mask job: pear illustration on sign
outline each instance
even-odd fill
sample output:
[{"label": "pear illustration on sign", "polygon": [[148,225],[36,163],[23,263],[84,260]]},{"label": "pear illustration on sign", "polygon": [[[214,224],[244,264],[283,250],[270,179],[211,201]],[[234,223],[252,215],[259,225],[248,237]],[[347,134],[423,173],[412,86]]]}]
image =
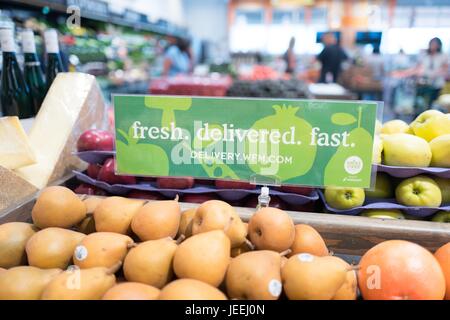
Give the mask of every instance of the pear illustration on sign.
[{"label": "pear illustration on sign", "polygon": [[[370,166],[371,164],[372,155],[368,152],[360,152],[360,150],[366,150],[367,146],[372,144],[372,136],[368,131],[361,127],[361,121],[362,109],[359,107],[358,114],[358,127],[349,132],[347,142],[347,146],[340,145],[329,161],[325,169],[324,176],[324,186],[340,186],[345,182],[349,182],[349,176],[354,176],[361,172],[365,166]],[[334,124],[343,126],[352,124],[357,121],[351,114],[341,113],[337,113],[332,116],[331,120]]]},{"label": "pear illustration on sign", "polygon": [[167,154],[161,147],[152,144],[138,143],[138,139],[133,138],[133,129],[131,126],[127,135],[122,129],[117,129],[118,133],[125,139],[126,143],[118,139],[116,141],[116,148],[117,154],[128,155],[125,157],[117,157],[118,166],[120,167],[123,172],[132,172],[136,175],[142,174],[143,175],[160,175],[167,176],[169,173],[169,160]]},{"label": "pear illustration on sign", "polygon": [[161,127],[166,127],[170,128],[170,124],[173,122],[175,127],[176,124],[175,119],[175,110],[184,111],[189,110],[192,104],[192,98],[182,97],[178,98],[168,99],[164,97],[152,96],[145,96],[145,106],[152,109],[161,109],[162,111],[161,123]]},{"label": "pear illustration on sign", "polygon": [[[276,165],[273,163],[265,163],[260,161],[247,163],[251,170],[257,174],[262,175],[269,175],[270,168],[274,169],[272,176],[276,176],[281,181],[283,181],[306,174],[312,168],[316,155],[316,145],[310,145],[309,143],[312,126],[306,120],[296,116],[300,107],[274,105],[275,114],[258,120],[253,124],[252,129],[259,130],[276,130],[281,133],[286,132],[292,133],[294,128],[295,134],[289,135],[289,144],[282,141],[278,144],[271,143],[268,139],[258,142],[257,151],[259,157],[270,156],[273,158],[278,156],[282,159],[286,159],[286,161],[277,161]],[[246,147],[247,152],[253,148],[248,140]]]}]

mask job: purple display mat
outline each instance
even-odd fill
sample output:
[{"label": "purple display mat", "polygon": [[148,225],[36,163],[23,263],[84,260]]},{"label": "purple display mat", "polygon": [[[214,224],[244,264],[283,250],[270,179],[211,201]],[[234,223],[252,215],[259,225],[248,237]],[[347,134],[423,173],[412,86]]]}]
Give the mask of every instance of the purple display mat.
[{"label": "purple display mat", "polygon": [[[156,184],[151,182],[141,182],[137,184],[129,185],[117,184],[111,185],[105,182],[93,179],[85,174],[74,170],[73,172],[79,181],[90,184],[102,189],[112,194],[119,195],[124,195],[133,190],[139,190],[157,192],[169,198],[174,198],[177,194],[181,196],[185,194],[193,194],[214,193],[224,200],[229,201],[238,201],[250,195],[260,194],[260,189],[259,187],[253,190],[239,189],[218,189],[213,186],[199,185],[195,187],[187,189],[163,189],[157,188]],[[317,192],[314,188],[309,196],[302,195],[278,191],[274,189],[270,189],[270,195],[278,196],[282,200],[291,205],[303,205],[312,201],[316,201],[320,198]]]},{"label": "purple display mat", "polygon": [[359,206],[349,210],[341,210],[330,207],[325,200],[325,196],[321,190],[318,190],[319,195],[326,209],[331,212],[334,213],[346,215],[357,215],[364,210],[369,209],[383,209],[387,210],[392,209],[398,209],[409,215],[419,217],[428,217],[441,210],[446,211],[450,211],[450,204],[440,207],[411,207],[402,205],[397,203],[395,199],[366,199],[366,200],[363,206]]},{"label": "purple display mat", "polygon": [[394,177],[401,178],[407,178],[419,175],[420,174],[427,174],[444,178],[450,178],[450,168],[430,167],[411,167],[389,166],[380,164],[376,164],[376,168],[378,172],[384,172]]},{"label": "purple display mat", "polygon": [[115,155],[115,151],[83,151],[81,152],[74,152],[73,154],[78,157],[82,160],[90,164],[103,164],[106,159],[114,156]]}]

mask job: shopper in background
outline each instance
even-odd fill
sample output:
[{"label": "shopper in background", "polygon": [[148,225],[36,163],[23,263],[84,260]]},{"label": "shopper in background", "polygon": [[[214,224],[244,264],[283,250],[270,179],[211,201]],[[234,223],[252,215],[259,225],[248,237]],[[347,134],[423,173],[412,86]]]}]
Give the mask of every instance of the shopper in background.
[{"label": "shopper in background", "polygon": [[163,70],[163,76],[175,76],[181,74],[188,74],[192,69],[192,53],[190,49],[190,42],[185,39],[177,38],[173,44],[168,47],[165,53],[164,63]]},{"label": "shopper in background", "polygon": [[295,72],[296,66],[296,59],[294,51],[295,43],[295,37],[291,37],[289,44],[289,46],[287,50],[283,56],[283,60],[284,60],[286,64],[286,68],[285,72],[288,74],[292,74]]},{"label": "shopper in background", "polygon": [[330,32],[324,34],[322,39],[324,46],[324,48],[321,53],[316,58],[320,61],[322,66],[321,69],[319,81],[320,83],[324,83],[337,82],[337,80],[341,71],[341,66],[344,61],[348,59],[347,55],[338,43],[334,33]]},{"label": "shopper in background", "polygon": [[445,85],[448,68],[448,60],[446,55],[442,53],[442,41],[437,37],[430,40],[428,48],[424,56],[419,61],[419,63],[416,68],[416,73],[418,77],[418,83],[417,94],[418,100],[416,104],[417,109],[415,113],[419,113],[430,107],[433,102],[438,98],[440,92]]}]

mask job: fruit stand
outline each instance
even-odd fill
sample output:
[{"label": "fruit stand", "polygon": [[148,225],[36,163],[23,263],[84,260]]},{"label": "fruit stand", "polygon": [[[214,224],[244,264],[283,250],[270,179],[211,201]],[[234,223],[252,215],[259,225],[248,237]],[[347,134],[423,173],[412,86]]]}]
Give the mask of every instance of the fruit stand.
[{"label": "fruit stand", "polygon": [[[446,148],[449,134],[445,131],[448,115],[429,110],[410,125],[398,121],[381,124],[376,119],[376,105],[370,102],[288,101],[258,99],[143,96],[114,96],[114,130],[106,125],[107,110],[94,77],[83,74],[64,73],[57,76],[28,136],[14,119],[5,118],[0,128],[10,136],[8,147],[16,140],[22,143],[12,156],[3,152],[1,176],[3,189],[0,197],[0,299],[90,299],[205,300],[209,299],[276,300],[434,299],[449,298],[448,269],[450,226],[447,222],[450,171]],[[261,177],[253,175],[262,168],[251,163],[244,169],[228,162],[202,163],[196,167],[173,156],[175,150],[201,153],[189,144],[187,120],[205,118],[209,123],[198,126],[197,132],[208,132],[214,139],[200,139],[202,147],[210,147],[237,127],[224,125],[219,130],[214,118],[219,115],[225,124],[234,113],[240,115],[235,122],[256,136],[264,129],[278,127],[266,141],[283,141],[280,155],[291,156],[296,166],[294,173],[286,165],[278,167],[279,183],[264,183]],[[145,131],[168,141],[158,144],[141,143]],[[378,271],[384,273],[377,288],[368,283]],[[77,288],[65,284],[73,275],[81,279]],[[170,127],[172,136],[180,132],[179,138],[171,142],[164,130]],[[315,152],[321,147],[334,147],[333,152]],[[60,113],[61,102],[69,113]],[[376,184],[369,185],[376,172]],[[31,279],[38,279],[28,291]],[[297,136],[295,129],[305,130]]]}]

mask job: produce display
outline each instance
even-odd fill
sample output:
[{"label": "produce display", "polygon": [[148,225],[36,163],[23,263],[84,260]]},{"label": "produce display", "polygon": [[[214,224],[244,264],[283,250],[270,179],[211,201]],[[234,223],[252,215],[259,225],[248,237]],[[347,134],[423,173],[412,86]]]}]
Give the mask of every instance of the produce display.
[{"label": "produce display", "polygon": [[290,99],[305,98],[305,92],[302,83],[294,79],[292,80],[259,80],[255,81],[243,80],[235,80],[225,95],[233,97],[260,97],[281,98]]},{"label": "produce display", "polygon": [[343,214],[360,215],[368,217],[398,219],[417,219],[428,218],[434,221],[449,221],[447,217],[450,210],[450,199],[448,195],[450,188],[450,166],[448,162],[450,158],[450,114],[444,114],[437,110],[427,110],[418,116],[414,121],[409,124],[401,120],[391,120],[382,125],[378,122],[377,127],[379,138],[376,137],[374,147],[374,162],[377,166],[378,171],[374,190],[355,188],[338,188],[328,187],[320,195],[325,204],[326,210]]},{"label": "produce display", "polygon": [[[358,265],[352,265],[330,252],[323,238],[314,228],[303,224],[295,225],[288,213],[276,208],[264,207],[256,211],[246,224],[234,207],[223,201],[211,200],[202,203],[191,209],[183,211],[178,200],[152,201],[113,196],[104,198],[79,196],[64,186],[46,187],[38,198],[32,210],[32,223],[12,222],[0,225],[0,269],[0,299],[87,300],[176,300],[180,299],[221,300],[229,299],[252,300],[266,300],[289,299],[293,300],[418,299],[448,299],[449,280],[450,243],[441,247],[434,255],[419,245],[404,240],[390,240],[379,243],[365,253]],[[374,265],[382,274],[377,285],[372,285]],[[86,219],[92,219],[93,228],[86,229]]]}]

